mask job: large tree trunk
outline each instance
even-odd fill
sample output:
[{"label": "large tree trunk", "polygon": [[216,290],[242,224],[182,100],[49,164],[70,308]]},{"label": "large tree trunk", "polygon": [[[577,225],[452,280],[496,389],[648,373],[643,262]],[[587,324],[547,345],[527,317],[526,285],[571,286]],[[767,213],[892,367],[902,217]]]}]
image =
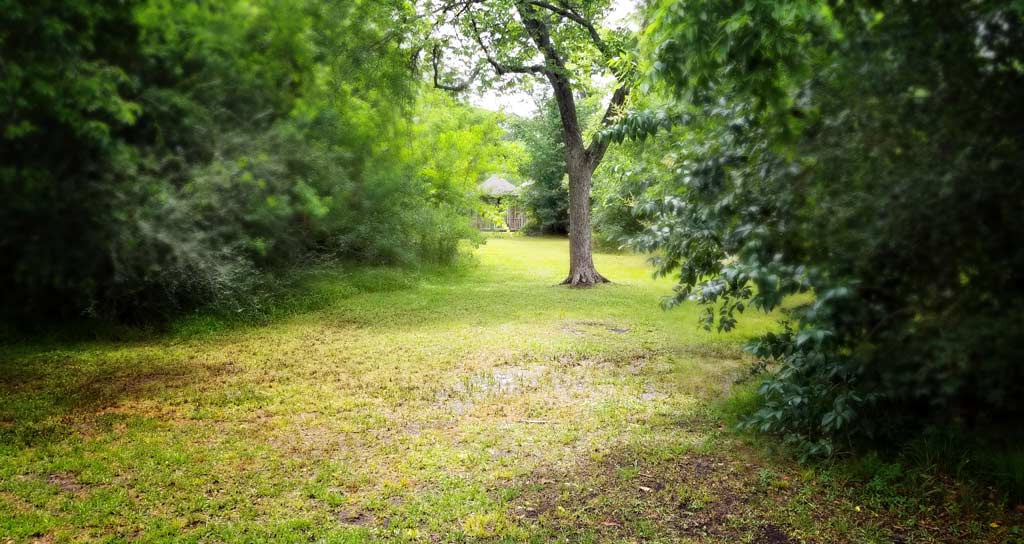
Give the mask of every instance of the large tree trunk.
[{"label": "large tree trunk", "polygon": [[584,156],[569,152],[566,163],[569,177],[569,210],[570,226],[569,230],[570,248],[570,267],[569,276],[561,283],[576,287],[591,287],[599,283],[609,283],[607,279],[597,272],[592,259],[592,236],[590,216],[590,195],[592,176],[592,171]]},{"label": "large tree trunk", "polygon": [[[537,14],[536,7],[527,1],[517,1],[516,6],[528,33],[545,58],[545,65],[540,72],[545,74],[550,82],[561,119],[565,144],[566,166],[570,182],[569,198],[570,234],[570,275],[561,283],[576,287],[591,287],[599,283],[609,283],[607,279],[597,272],[592,260],[590,210],[590,190],[593,171],[600,162],[607,148],[607,141],[597,140],[588,148],[584,146],[571,81],[567,74],[566,66],[552,41],[548,27]],[[622,105],[628,92],[627,87],[619,87],[614,93],[602,123],[607,124],[616,108]],[[595,44],[604,53],[605,47],[593,27],[586,23],[595,39]]]}]

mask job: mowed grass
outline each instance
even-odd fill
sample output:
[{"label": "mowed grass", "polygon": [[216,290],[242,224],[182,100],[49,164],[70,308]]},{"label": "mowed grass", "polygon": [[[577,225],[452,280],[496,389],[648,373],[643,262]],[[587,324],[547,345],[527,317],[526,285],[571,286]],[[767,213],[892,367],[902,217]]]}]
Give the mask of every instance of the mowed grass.
[{"label": "mowed grass", "polygon": [[472,264],[441,271],[325,269],[308,277],[298,309],[260,326],[221,327],[216,319],[197,317],[179,323],[175,333],[135,340],[21,344],[0,352],[0,542],[380,542],[859,542],[1004,541],[1013,537],[1010,519],[990,519],[1000,508],[982,505],[965,511],[958,501],[869,502],[874,475],[840,481],[827,469],[801,467],[783,456],[769,456],[734,433],[726,420],[751,397],[730,392],[750,366],[739,349],[744,339],[774,326],[775,316],[745,315],[737,332],[723,336],[701,330],[692,304],[665,313],[657,306],[672,282],[652,279],[642,256],[597,254],[598,269],[616,283],[584,291],[555,286],[566,274],[567,242],[562,239],[493,238],[475,252]]}]

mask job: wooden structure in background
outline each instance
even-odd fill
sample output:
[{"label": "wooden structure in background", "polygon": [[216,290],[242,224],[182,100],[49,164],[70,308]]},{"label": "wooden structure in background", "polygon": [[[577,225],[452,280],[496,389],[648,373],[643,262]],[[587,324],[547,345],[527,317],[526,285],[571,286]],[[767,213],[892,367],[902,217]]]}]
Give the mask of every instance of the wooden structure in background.
[{"label": "wooden structure in background", "polygon": [[515,232],[523,228],[525,224],[525,214],[519,207],[509,207],[505,213],[505,225],[500,225],[496,224],[488,218],[481,216],[475,212],[471,212],[470,223],[474,228],[483,231],[506,231]]},{"label": "wooden structure in background", "polygon": [[[483,231],[509,231],[514,232],[522,229],[525,224],[525,212],[513,203],[507,207],[503,217],[504,224],[498,224],[486,217],[481,216],[475,212],[471,212],[470,223],[476,229]],[[490,204],[499,205],[504,201],[513,199],[518,192],[518,188],[507,180],[496,175],[492,175],[479,185],[483,199]]]}]

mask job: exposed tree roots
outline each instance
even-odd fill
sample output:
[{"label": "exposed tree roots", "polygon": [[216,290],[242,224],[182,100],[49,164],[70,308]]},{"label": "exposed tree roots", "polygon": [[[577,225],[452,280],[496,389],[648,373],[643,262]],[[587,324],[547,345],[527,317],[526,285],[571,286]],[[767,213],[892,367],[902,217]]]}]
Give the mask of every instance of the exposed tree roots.
[{"label": "exposed tree roots", "polygon": [[588,288],[603,283],[612,283],[594,269],[572,272],[560,285],[568,285],[573,288]]}]

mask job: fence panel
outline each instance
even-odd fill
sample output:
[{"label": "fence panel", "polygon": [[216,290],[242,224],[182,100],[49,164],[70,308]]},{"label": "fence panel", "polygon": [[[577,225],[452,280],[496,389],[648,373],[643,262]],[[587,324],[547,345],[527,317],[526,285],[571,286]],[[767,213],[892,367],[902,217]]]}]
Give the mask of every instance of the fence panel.
[{"label": "fence panel", "polygon": [[525,224],[526,220],[524,210],[512,207],[507,210],[505,216],[505,225],[498,225],[489,219],[480,215],[474,211],[471,211],[469,220],[472,227],[482,231],[508,231],[515,232],[521,230]]}]

